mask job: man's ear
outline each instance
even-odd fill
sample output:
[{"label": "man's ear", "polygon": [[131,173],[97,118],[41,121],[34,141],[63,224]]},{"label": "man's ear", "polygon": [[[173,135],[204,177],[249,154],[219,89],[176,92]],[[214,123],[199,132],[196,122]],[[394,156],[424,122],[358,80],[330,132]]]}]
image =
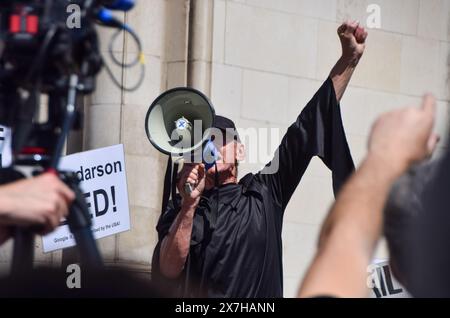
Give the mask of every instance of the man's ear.
[{"label": "man's ear", "polygon": [[236,160],[239,161],[244,161],[245,159],[246,154],[245,153],[245,146],[242,144],[237,142],[236,145]]}]

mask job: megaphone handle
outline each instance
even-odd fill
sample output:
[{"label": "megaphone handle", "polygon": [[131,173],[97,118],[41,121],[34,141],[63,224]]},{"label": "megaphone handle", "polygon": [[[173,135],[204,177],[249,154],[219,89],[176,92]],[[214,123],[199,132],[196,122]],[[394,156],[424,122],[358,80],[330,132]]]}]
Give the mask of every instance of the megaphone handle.
[{"label": "megaphone handle", "polygon": [[192,185],[190,183],[186,182],[184,188],[185,192],[190,195],[193,191]]}]

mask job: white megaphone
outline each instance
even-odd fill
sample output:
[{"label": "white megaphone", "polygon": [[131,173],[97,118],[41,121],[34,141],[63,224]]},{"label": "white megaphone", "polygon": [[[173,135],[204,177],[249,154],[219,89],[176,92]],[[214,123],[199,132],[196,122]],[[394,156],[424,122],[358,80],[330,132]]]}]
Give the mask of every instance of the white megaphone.
[{"label": "white megaphone", "polygon": [[[204,162],[206,171],[213,166],[218,157],[218,152],[214,145],[210,140],[210,131],[214,123],[215,113],[214,108],[208,98],[201,92],[192,88],[179,87],[168,91],[160,95],[151,105],[147,113],[145,121],[145,125],[147,136],[152,145],[161,152],[170,156],[174,162],[186,161],[186,159],[199,158],[199,160],[194,162]],[[191,185],[187,184],[185,186],[186,191],[190,193],[192,189]]]}]

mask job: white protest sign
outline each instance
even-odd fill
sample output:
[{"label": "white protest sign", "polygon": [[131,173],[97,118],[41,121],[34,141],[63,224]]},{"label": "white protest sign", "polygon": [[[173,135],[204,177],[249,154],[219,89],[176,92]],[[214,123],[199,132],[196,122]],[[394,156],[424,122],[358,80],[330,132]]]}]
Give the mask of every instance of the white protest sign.
[{"label": "white protest sign", "polygon": [[368,268],[368,272],[370,275],[368,278],[368,286],[371,290],[371,298],[411,298],[411,296],[408,292],[395,278],[393,274],[388,260],[375,260]]},{"label": "white protest sign", "polygon": [[5,168],[10,166],[12,161],[11,139],[11,131],[8,127],[0,126],[0,167],[1,167]]},{"label": "white protest sign", "polygon": [[[130,230],[130,218],[123,144],[67,156],[61,159],[59,170],[76,172],[78,177],[81,181],[81,188],[87,202],[92,217],[94,237],[97,239]],[[49,252],[77,245],[73,236],[70,232],[68,225],[62,225],[53,232],[43,237],[43,248],[44,252]]]}]

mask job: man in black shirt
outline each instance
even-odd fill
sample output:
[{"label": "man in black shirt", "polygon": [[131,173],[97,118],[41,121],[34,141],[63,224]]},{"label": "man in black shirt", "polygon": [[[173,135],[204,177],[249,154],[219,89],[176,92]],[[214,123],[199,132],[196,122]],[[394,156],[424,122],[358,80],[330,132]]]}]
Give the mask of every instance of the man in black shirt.
[{"label": "man in black shirt", "polygon": [[[257,174],[249,174],[237,182],[237,162],[243,159],[244,150],[231,120],[217,116],[215,126],[225,132],[225,142],[220,145],[221,139],[214,140],[222,158],[217,162],[217,175],[214,167],[205,172],[203,165],[186,164],[179,175],[178,187],[180,194],[179,210],[175,210],[171,202],[158,223],[159,242],[155,248],[152,265],[153,279],[162,286],[174,286],[177,295],[187,297],[283,297],[282,248],[282,224],[285,208],[313,157],[318,155],[333,172],[333,186],[335,194],[354,169],[353,163],[342,124],[339,104],[355,68],[364,52],[367,33],[359,24],[346,22],[339,27],[338,32],[342,45],[343,53],[330,75],[285,135],[271,163]],[[191,194],[185,193],[184,186],[187,181],[194,188]]]}]

